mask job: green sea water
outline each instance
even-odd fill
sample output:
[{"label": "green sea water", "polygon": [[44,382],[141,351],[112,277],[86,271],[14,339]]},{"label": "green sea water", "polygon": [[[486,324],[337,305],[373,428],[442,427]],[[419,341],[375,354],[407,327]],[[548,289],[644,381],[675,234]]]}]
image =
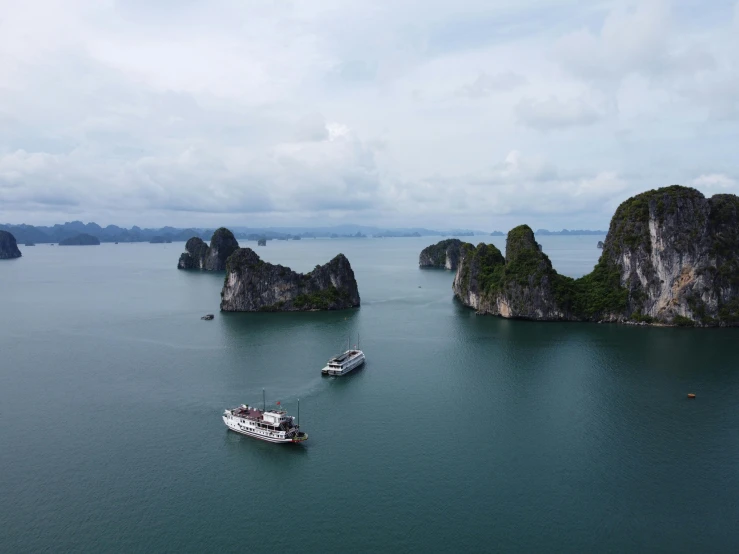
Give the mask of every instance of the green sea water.
[{"label": "green sea water", "polygon": [[[218,310],[223,275],[176,270],[183,244],[105,244],[95,247],[22,247],[24,258],[0,262],[0,552],[736,552],[739,548],[739,408],[738,330],[643,328],[616,325],[537,323],[478,316],[452,299],[452,272],[417,269],[418,252],[433,239],[397,239],[273,241],[257,251],[265,260],[305,271],[343,251],[352,262],[363,302],[360,309],[333,313],[221,314]],[[225,407],[261,403],[264,388],[270,405],[278,400],[294,415],[299,397],[301,426],[311,437],[304,445],[271,445],[227,431],[220,416]],[[542,237],[541,241],[558,271],[576,277],[590,271],[598,256],[597,237]],[[368,360],[365,368],[342,378],[321,377],[320,368],[358,335]],[[214,321],[200,321],[205,313],[216,313]]]}]

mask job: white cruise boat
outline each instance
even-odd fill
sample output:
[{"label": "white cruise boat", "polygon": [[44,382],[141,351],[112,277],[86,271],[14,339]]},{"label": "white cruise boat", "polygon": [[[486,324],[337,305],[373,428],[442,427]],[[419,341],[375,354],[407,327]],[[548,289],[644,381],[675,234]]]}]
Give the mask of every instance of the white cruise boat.
[{"label": "white cruise boat", "polygon": [[278,443],[298,443],[307,440],[308,435],[300,430],[299,425],[295,425],[293,416],[288,416],[286,411],[279,409],[272,410],[260,409],[243,404],[236,408],[226,409],[223,414],[223,421],[230,430],[269,442]]},{"label": "white cruise boat", "polygon": [[322,374],[334,376],[344,375],[361,366],[365,363],[365,355],[360,349],[351,349],[329,360],[327,364],[322,370]]}]

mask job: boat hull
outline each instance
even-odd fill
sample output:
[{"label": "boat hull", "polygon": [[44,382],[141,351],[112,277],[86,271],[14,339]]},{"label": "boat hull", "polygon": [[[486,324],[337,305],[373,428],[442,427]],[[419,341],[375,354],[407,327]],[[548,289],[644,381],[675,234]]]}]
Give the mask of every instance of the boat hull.
[{"label": "boat hull", "polygon": [[267,442],[283,444],[289,444],[302,442],[308,439],[307,434],[305,434],[301,437],[294,437],[271,436],[268,434],[263,434],[258,431],[253,431],[245,427],[240,427],[235,424],[231,424],[226,417],[222,417],[223,420],[228,429],[237,433],[261,440]]},{"label": "boat hull", "polygon": [[353,360],[340,370],[335,370],[326,365],[321,371],[322,375],[333,376],[340,376],[345,375],[356,369],[362,367],[365,363],[365,358],[363,355],[359,358]]}]

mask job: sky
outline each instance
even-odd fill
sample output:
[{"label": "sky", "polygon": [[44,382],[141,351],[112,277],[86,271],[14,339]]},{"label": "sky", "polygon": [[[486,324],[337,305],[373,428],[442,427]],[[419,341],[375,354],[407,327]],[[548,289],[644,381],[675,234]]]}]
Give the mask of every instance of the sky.
[{"label": "sky", "polygon": [[707,195],[739,192],[739,4],[734,0],[643,0],[638,2],[553,0],[47,0],[0,0],[0,222],[44,225],[74,220],[131,226],[312,226],[351,223],[383,226],[507,230],[524,222],[535,228],[606,228],[618,203],[639,192],[673,184],[691,185]]}]

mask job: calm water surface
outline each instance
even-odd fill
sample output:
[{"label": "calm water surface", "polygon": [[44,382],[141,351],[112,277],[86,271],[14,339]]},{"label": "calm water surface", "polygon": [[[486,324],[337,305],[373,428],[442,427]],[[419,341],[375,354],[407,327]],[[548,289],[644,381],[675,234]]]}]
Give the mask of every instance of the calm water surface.
[{"label": "calm water surface", "polygon": [[[0,262],[0,552],[328,552],[479,552],[483,551],[552,552],[734,552],[739,550],[739,371],[736,353],[738,330],[647,329],[613,325],[532,323],[477,316],[451,299],[452,272],[417,269],[418,252],[432,239],[274,241],[258,250],[265,260],[307,271],[341,251],[349,257],[359,284],[363,307],[349,312],[290,314],[219,314],[221,275],[175,270],[183,244],[22,248],[24,258]],[[304,447],[272,445],[228,432],[219,417],[224,407],[259,402],[265,387],[269,404],[279,400],[294,414],[300,397],[301,424],[311,437]],[[541,237],[558,271],[575,277],[588,272],[597,259],[596,237]],[[343,378],[321,378],[319,369],[357,333],[369,360],[365,369]],[[217,313],[212,323],[199,320],[204,313]]]}]

